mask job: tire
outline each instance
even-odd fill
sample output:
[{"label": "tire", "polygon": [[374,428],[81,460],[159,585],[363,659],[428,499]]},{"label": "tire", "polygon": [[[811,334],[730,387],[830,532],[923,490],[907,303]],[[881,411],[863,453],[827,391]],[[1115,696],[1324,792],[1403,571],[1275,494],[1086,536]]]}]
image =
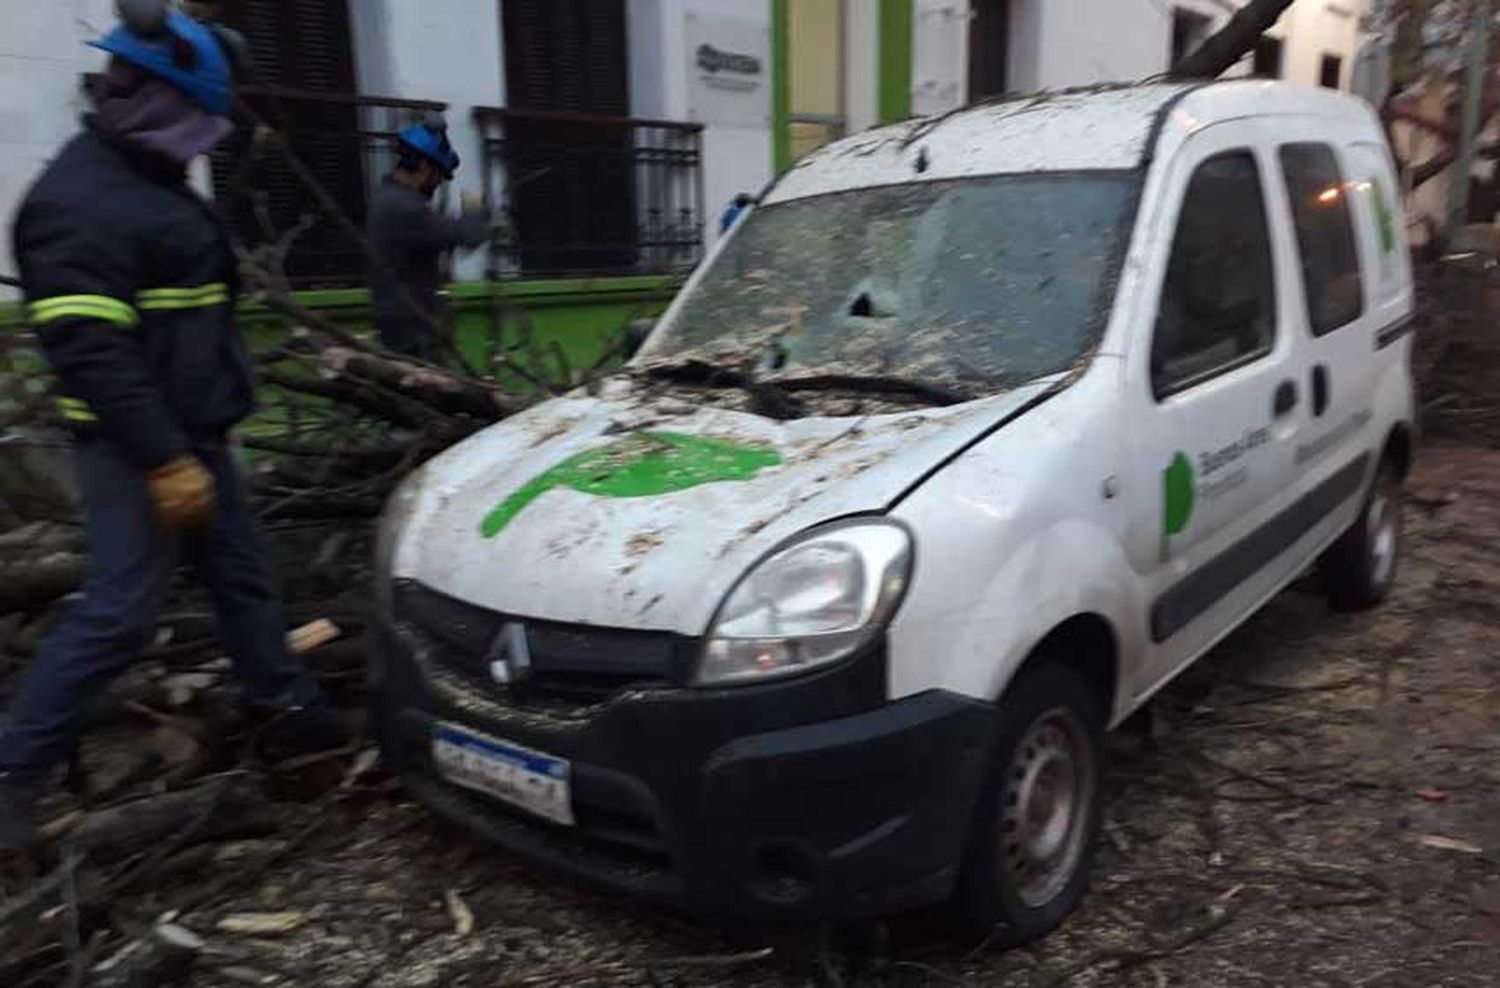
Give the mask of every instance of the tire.
[{"label": "tire", "polygon": [[[993,942],[1013,947],[1036,939],[1056,928],[1077,906],[1086,892],[1093,850],[1101,818],[1102,735],[1106,716],[1094,685],[1062,663],[1048,663],[1027,672],[1010,687],[999,703],[999,732],[970,833],[968,850],[955,901],[964,924],[990,935]],[[1023,825],[1026,816],[1034,816],[1030,827]]]},{"label": "tire", "polygon": [[1380,603],[1388,594],[1395,581],[1402,545],[1402,489],[1399,476],[1393,464],[1386,460],[1381,466],[1367,494],[1357,520],[1321,557],[1319,565],[1330,605],[1339,610],[1358,610],[1370,608]]}]

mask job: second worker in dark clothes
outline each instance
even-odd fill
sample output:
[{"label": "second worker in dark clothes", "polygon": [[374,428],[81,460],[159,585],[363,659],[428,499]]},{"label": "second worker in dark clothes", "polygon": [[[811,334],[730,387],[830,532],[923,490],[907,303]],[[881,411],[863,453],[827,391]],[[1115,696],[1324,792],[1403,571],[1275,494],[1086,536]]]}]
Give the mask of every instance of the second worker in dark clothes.
[{"label": "second worker in dark clothes", "polygon": [[443,256],[453,249],[478,247],[490,238],[491,224],[488,216],[467,211],[459,217],[446,216],[432,207],[431,199],[441,184],[452,179],[460,163],[439,120],[407,127],[398,137],[398,166],[385,178],[371,201],[368,238],[381,263],[371,273],[371,296],[373,316],[384,347],[399,353],[441,363],[442,348],[438,334],[445,315],[439,294],[443,286]]}]

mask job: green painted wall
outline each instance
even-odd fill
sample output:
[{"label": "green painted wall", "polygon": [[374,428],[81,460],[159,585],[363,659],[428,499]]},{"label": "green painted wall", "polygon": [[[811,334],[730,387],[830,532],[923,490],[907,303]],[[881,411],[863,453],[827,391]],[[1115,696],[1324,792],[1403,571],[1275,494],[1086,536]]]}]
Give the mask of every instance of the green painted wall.
[{"label": "green painted wall", "polygon": [[[539,363],[553,380],[561,379],[563,361],[573,376],[591,368],[608,353],[630,319],[658,316],[672,299],[681,280],[670,276],[627,277],[453,284],[449,290],[458,346],[471,365],[521,392],[534,388],[520,376],[495,367],[490,356],[500,353],[527,368]],[[299,305],[361,336],[373,336],[366,291],[362,289],[304,291],[296,294]],[[239,323],[256,351],[274,347],[287,330],[288,320],[257,302],[245,302],[239,308]],[[20,305],[0,302],[0,331],[21,325]]]},{"label": "green painted wall", "polygon": [[[458,347],[472,367],[490,372],[490,354],[502,354],[527,366],[537,361],[527,356],[529,326],[530,346],[544,367],[560,379],[563,360],[574,375],[594,365],[606,353],[629,320],[657,315],[667,306],[680,282],[670,275],[507,282],[455,283],[448,289]],[[367,296],[362,288],[298,293],[298,302],[314,312],[352,330],[370,332]],[[263,306],[249,302],[241,307],[240,322],[256,348],[270,346],[285,329],[287,320]],[[522,387],[525,382],[500,370],[495,376],[513,386]]]},{"label": "green painted wall", "polygon": [[914,0],[879,0],[879,68],[878,115],[881,123],[897,122],[911,115],[913,16]]},{"label": "green painted wall", "polygon": [[771,0],[772,40],[772,134],[773,174],[779,174],[791,165],[789,35],[788,0]]}]

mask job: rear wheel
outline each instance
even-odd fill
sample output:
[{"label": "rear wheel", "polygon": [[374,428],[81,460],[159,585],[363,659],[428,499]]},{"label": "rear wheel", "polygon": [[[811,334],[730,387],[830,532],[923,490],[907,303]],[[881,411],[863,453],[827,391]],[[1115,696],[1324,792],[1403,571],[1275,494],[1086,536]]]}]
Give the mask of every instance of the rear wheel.
[{"label": "rear wheel", "polygon": [[1330,603],[1339,610],[1357,610],[1375,606],[1387,596],[1395,580],[1402,544],[1402,487],[1395,465],[1386,460],[1382,465],[1367,495],[1358,519],[1324,554],[1320,561],[1320,568]]},{"label": "rear wheel", "polygon": [[1100,819],[1101,738],[1105,713],[1094,689],[1082,676],[1062,664],[1048,664],[1026,673],[1007,692],[999,704],[1000,732],[973,828],[957,901],[964,919],[976,928],[998,932],[1000,941],[1015,946],[1035,939],[1054,929],[1081,901],[1087,886],[1087,872]]}]

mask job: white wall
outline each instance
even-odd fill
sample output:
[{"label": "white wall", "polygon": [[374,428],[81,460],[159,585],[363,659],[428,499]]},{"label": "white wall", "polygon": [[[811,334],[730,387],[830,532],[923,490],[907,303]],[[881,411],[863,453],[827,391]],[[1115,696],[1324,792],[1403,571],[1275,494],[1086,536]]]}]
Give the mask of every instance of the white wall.
[{"label": "white wall", "polygon": [[[969,0],[916,0],[913,14],[912,93],[912,112],[917,115],[943,113],[961,106],[967,101],[969,44],[968,40]],[[878,69],[871,69],[868,85],[873,93],[879,88]]]},{"label": "white wall", "polygon": [[[1024,92],[1104,82],[1140,81],[1168,69],[1173,10],[1180,7],[1209,17],[1215,28],[1224,24],[1243,0],[1011,0],[1008,69],[1012,91]],[[1326,51],[1343,57],[1342,83],[1346,88],[1359,43],[1358,23],[1370,0],[1298,0],[1268,33],[1284,39],[1283,74],[1288,81],[1312,85],[1318,82],[1321,55]],[[913,0],[918,33],[918,64],[914,72],[914,98],[920,99],[929,76],[922,64],[923,30],[946,32],[941,42],[927,40],[929,49],[951,51],[955,45],[967,46],[967,24],[961,20],[942,21],[922,13],[945,0]]]},{"label": "white wall", "polygon": [[1020,92],[1032,91],[1040,88],[1041,66],[1044,40],[1042,12],[1045,0],[1010,0],[1009,21],[1009,48],[1007,55],[1008,89]]},{"label": "white wall", "polygon": [[[80,88],[80,74],[102,68],[106,57],[83,43],[108,31],[115,22],[112,0],[0,0],[0,13],[6,24],[0,31],[0,273],[16,275],[10,232],[16,208],[42,167],[78,129],[78,117],[87,107]],[[14,298],[17,293],[0,285],[0,299]]]},{"label": "white wall", "polygon": [[[689,85],[693,52],[688,50],[687,23],[688,14],[732,17],[761,23],[770,32],[770,4],[761,0],[627,0],[632,115],[642,117],[683,121],[691,119]],[[717,240],[720,214],[738,192],[758,193],[772,177],[771,103],[770,54],[768,45],[763,81],[757,93],[765,108],[755,125],[737,126],[709,123],[703,131],[704,229],[707,244]]]},{"label": "white wall", "polygon": [[873,127],[878,123],[879,65],[879,29],[878,6],[869,0],[846,0],[844,15],[845,72],[842,89],[847,132],[853,133]]},{"label": "white wall", "polygon": [[1286,32],[1286,45],[1284,52],[1283,77],[1289,81],[1307,85],[1318,85],[1322,58],[1325,53],[1339,56],[1342,60],[1340,87],[1348,90],[1355,59],[1362,39],[1358,27],[1360,17],[1370,8],[1369,0],[1299,0],[1286,14],[1278,26]]}]

